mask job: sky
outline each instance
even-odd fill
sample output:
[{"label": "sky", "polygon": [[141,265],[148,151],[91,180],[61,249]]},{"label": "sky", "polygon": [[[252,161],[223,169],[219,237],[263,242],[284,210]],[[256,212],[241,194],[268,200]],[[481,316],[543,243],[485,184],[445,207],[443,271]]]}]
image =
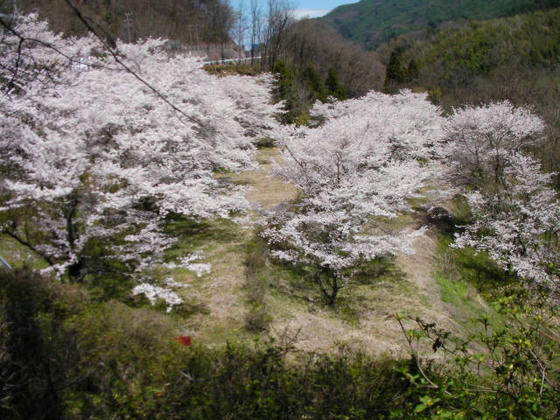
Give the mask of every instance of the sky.
[{"label": "sky", "polygon": [[326,14],[331,10],[341,5],[345,4],[354,3],[358,0],[351,1],[338,0],[300,0],[295,2],[296,9],[295,9],[294,13],[296,17],[317,17],[322,16]]},{"label": "sky", "polygon": [[[295,7],[294,14],[296,18],[309,17],[319,17],[324,15],[338,6],[357,2],[359,0],[291,0]],[[267,5],[267,0],[259,0],[263,7]],[[233,0],[232,3],[236,7],[240,0]],[[248,8],[249,0],[244,0],[245,6]]]}]

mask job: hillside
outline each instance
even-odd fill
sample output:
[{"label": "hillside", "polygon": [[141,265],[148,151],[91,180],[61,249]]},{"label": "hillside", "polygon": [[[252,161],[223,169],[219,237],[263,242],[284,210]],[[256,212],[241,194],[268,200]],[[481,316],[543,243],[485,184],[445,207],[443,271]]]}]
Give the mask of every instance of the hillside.
[{"label": "hillside", "polygon": [[417,31],[433,32],[451,22],[458,22],[468,20],[481,20],[509,16],[525,12],[550,8],[560,5],[560,0],[500,0],[491,2],[483,0],[435,0],[428,2],[421,0],[395,0],[391,1],[375,0],[363,0],[358,3],[340,6],[321,19],[335,27],[343,36],[364,44],[371,50],[401,34]]},{"label": "hillside", "polygon": [[[222,0],[190,0],[178,2],[171,0],[79,0],[73,2],[88,19],[101,27],[111,36],[130,42],[150,36],[155,37],[162,37],[190,44],[225,42],[229,40],[228,32],[233,21],[233,12],[229,5]],[[24,12],[36,11],[42,18],[47,20],[54,31],[77,35],[85,35],[85,28],[64,0],[17,0],[17,7]],[[12,2],[4,2],[0,7],[1,12],[12,12]]]},{"label": "hillside", "polygon": [[[477,104],[506,99],[518,105],[529,106],[547,121],[546,141],[533,151],[548,171],[557,172],[560,152],[558,145],[560,125],[557,108],[560,97],[558,70],[560,63],[560,9],[551,9],[504,18],[475,22],[460,27],[443,30],[429,39],[420,40],[404,35],[391,42],[380,47],[377,51],[386,60],[391,56],[397,65],[389,72],[386,83],[386,89],[397,91],[402,88],[425,89],[430,93],[432,100],[448,109],[467,103]],[[410,67],[417,67],[416,74],[409,74]],[[395,81],[400,77],[404,77],[404,81]],[[560,185],[557,178],[556,185]]]}]

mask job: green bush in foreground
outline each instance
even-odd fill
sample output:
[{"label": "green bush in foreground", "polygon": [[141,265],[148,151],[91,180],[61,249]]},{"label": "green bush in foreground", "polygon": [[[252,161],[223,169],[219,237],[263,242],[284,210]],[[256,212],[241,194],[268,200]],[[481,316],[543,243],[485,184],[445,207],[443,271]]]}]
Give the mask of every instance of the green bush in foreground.
[{"label": "green bush in foreground", "polygon": [[[361,419],[386,418],[556,418],[560,404],[556,315],[548,299],[534,293],[517,290],[504,292],[496,307],[507,321],[508,328],[492,327],[487,320],[480,320],[482,329],[469,340],[455,339],[432,324],[412,320],[418,328],[414,330],[399,317],[411,348],[411,359],[398,361],[371,357],[347,348],[341,348],[329,355],[297,352],[293,346],[295,337],[284,336],[280,340],[240,344],[231,343],[222,348],[182,347],[176,341],[176,320],[151,310],[132,308],[115,301],[102,303],[90,302],[82,291],[75,286],[53,284],[50,280],[28,271],[0,272],[0,417],[12,419],[81,418],[212,419]],[[430,361],[427,357],[433,351],[449,356]]]},{"label": "green bush in foreground", "polygon": [[[431,323],[409,317],[395,316],[407,339],[415,368],[401,370],[416,387],[418,394],[423,394],[414,412],[429,418],[492,418],[515,419],[558,418],[560,403],[560,335],[558,330],[556,301],[542,291],[522,289],[510,286],[500,290],[502,295],[494,303],[494,308],[502,319],[499,326],[485,315],[474,320],[475,332],[465,339],[457,337]],[[434,352],[441,356],[437,364],[431,358],[423,357],[418,350],[423,345],[429,344]],[[415,328],[410,328],[411,320]]]}]

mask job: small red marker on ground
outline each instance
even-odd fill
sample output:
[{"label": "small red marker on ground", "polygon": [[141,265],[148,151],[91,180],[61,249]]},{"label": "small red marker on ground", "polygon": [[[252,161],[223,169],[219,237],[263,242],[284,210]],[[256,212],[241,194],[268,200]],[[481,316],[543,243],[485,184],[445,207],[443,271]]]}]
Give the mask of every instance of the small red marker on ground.
[{"label": "small red marker on ground", "polygon": [[176,338],[176,340],[180,342],[179,343],[185,346],[191,346],[192,344],[192,340],[191,336],[181,336]]}]

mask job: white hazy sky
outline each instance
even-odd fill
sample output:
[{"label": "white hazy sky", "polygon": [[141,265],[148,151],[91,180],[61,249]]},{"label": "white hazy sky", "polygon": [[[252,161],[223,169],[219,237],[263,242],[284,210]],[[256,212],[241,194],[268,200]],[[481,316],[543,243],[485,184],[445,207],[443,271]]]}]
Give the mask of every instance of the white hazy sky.
[{"label": "white hazy sky", "polygon": [[[294,8],[294,14],[296,18],[308,17],[313,18],[322,16],[338,6],[345,4],[356,3],[357,0],[301,0],[297,1],[292,1]],[[232,6],[237,7],[241,0],[232,0]],[[262,7],[265,8],[268,0],[260,0]],[[246,8],[249,4],[249,0],[243,0]]]}]

